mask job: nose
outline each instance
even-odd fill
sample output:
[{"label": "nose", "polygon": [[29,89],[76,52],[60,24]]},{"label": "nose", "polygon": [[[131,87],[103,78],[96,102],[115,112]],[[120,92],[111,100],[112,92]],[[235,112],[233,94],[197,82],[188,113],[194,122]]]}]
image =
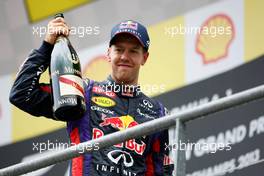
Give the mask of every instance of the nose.
[{"label": "nose", "polygon": [[121,58],[121,60],[128,60],[129,56],[128,50],[124,50],[122,53]]}]

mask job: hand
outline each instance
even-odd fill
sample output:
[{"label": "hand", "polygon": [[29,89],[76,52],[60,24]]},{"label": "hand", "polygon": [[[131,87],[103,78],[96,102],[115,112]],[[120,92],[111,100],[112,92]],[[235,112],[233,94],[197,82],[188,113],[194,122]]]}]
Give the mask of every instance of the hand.
[{"label": "hand", "polygon": [[48,24],[48,29],[44,40],[49,43],[53,45],[54,44],[55,44],[57,37],[60,35],[68,36],[70,30],[65,21],[64,18],[58,17],[58,18],[51,20]]}]

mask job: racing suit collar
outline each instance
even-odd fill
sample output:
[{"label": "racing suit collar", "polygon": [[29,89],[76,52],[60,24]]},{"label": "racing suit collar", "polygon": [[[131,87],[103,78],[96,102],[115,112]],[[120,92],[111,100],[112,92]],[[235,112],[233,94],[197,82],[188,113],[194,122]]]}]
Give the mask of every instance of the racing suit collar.
[{"label": "racing suit collar", "polygon": [[139,85],[136,86],[132,85],[128,85],[116,83],[111,76],[110,74],[107,78],[107,89],[114,92],[120,96],[127,97],[136,97],[141,95],[142,93]]}]

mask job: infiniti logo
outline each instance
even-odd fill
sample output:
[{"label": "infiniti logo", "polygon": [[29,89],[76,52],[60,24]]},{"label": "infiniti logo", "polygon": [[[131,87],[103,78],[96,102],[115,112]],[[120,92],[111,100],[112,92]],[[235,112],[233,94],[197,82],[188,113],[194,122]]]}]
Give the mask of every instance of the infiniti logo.
[{"label": "infiniti logo", "polygon": [[145,113],[146,111],[150,111],[147,113],[156,114],[157,114],[157,112],[153,110],[154,106],[149,100],[145,99],[143,99],[142,102],[141,102],[138,104],[140,107],[145,109]]},{"label": "infiniti logo", "polygon": [[110,152],[107,155],[110,160],[116,164],[123,162],[123,163],[126,167],[130,167],[133,166],[134,162],[132,156],[127,152],[120,150],[114,150]]},{"label": "infiniti logo", "polygon": [[143,102],[144,105],[150,107],[148,108],[152,108],[153,107],[153,103],[152,105],[148,100],[144,99]]},{"label": "infiniti logo", "polygon": [[137,111],[140,115],[150,119],[155,119],[155,118],[147,114],[140,112],[142,111],[138,108],[137,107]]}]

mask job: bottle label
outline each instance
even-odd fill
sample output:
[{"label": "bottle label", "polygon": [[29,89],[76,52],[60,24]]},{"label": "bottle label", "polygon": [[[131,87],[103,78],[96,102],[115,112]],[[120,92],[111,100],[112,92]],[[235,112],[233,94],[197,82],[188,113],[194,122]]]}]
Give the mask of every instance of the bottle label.
[{"label": "bottle label", "polygon": [[80,77],[73,75],[61,75],[59,78],[60,94],[61,96],[70,95],[78,95],[82,97],[84,97],[84,94],[83,81]]}]

